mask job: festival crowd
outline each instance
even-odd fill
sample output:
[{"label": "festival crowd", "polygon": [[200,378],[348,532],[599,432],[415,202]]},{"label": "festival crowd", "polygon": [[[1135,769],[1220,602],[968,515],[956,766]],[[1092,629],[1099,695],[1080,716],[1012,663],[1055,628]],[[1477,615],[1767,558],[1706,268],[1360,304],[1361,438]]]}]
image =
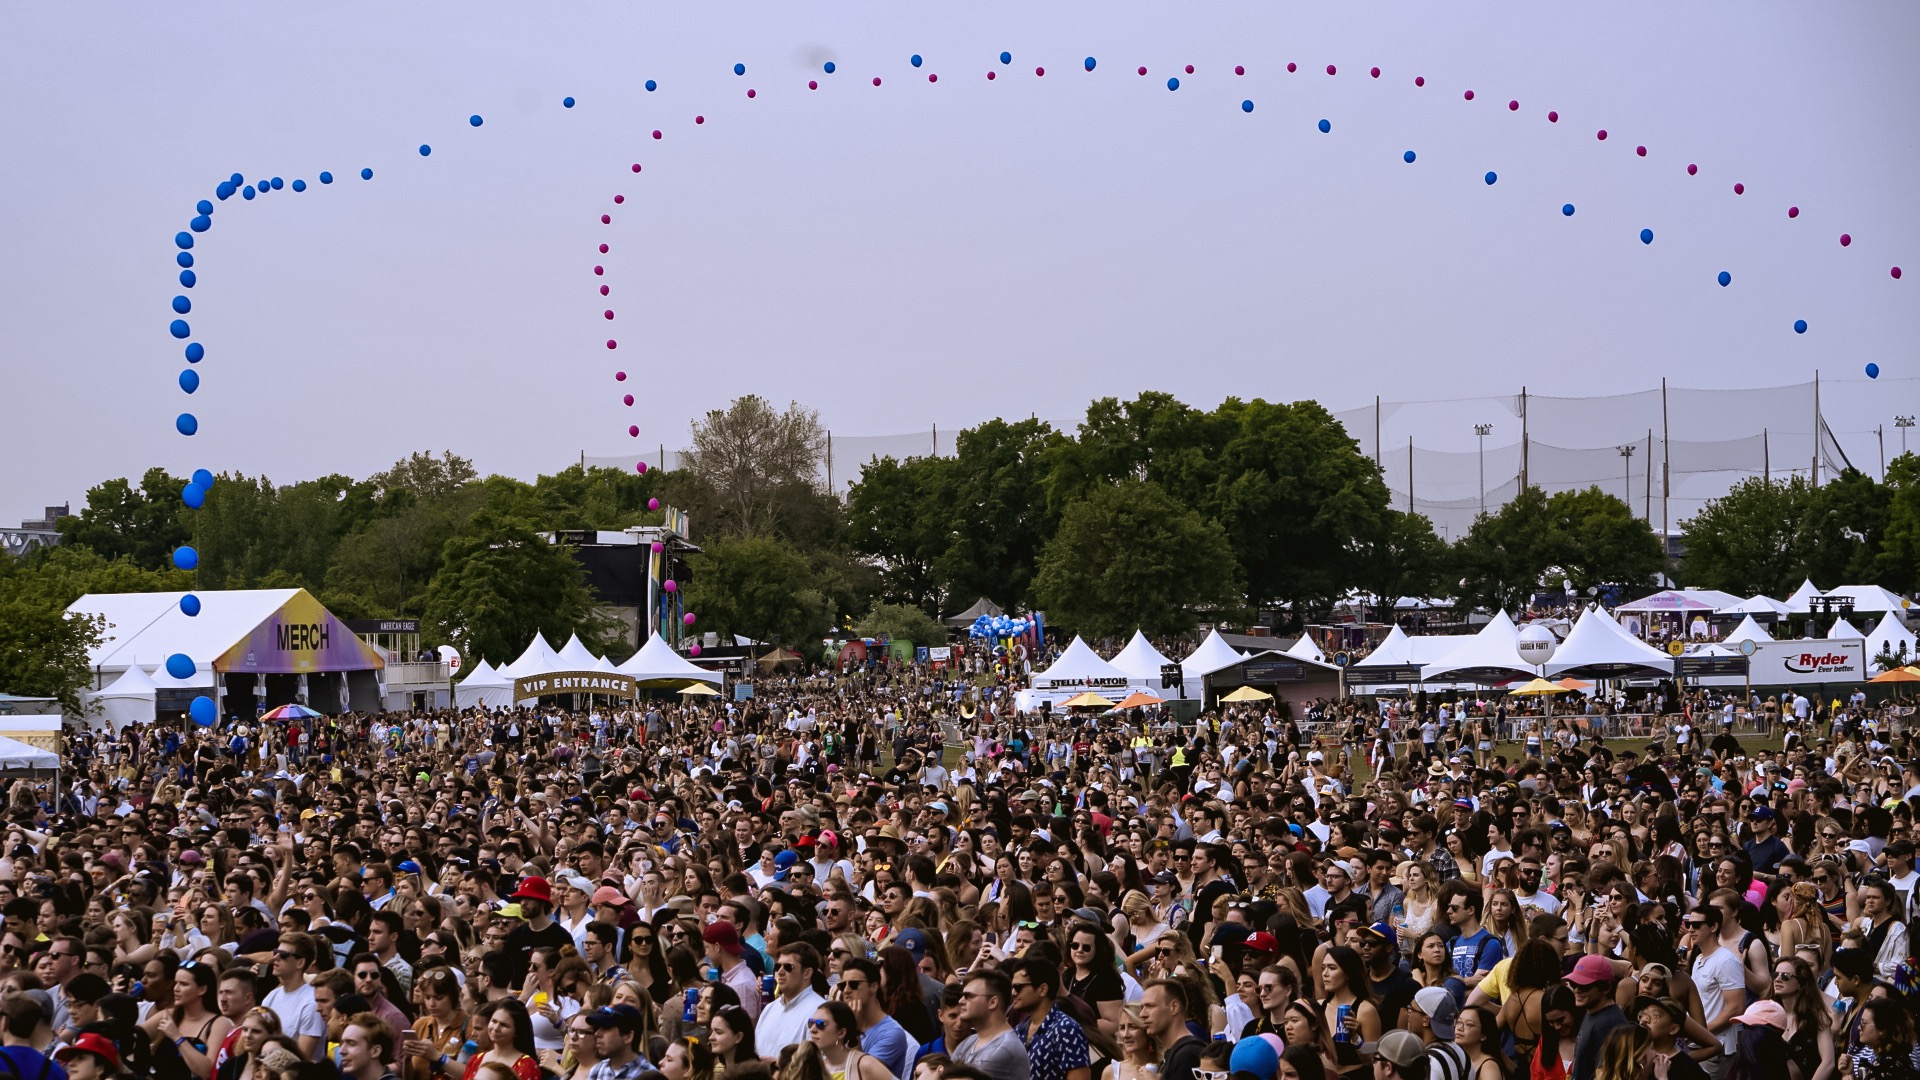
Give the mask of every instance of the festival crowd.
[{"label": "festival crowd", "polygon": [[1785,721],[1785,736],[1611,743],[1572,737],[1487,746],[1461,710],[1402,715],[1406,738],[1363,751],[1338,730],[1322,745],[1279,709],[1233,707],[1182,727],[1165,714],[1009,716],[952,688],[885,674],[762,680],[749,702],[356,715],[257,731],[160,724],[68,738],[69,768],[54,781],[14,780],[0,862],[0,1064],[23,1080],[388,1080],[1901,1080],[1916,1080],[1920,963],[1909,959],[1920,773],[1904,733],[1863,727],[1869,707]]}]

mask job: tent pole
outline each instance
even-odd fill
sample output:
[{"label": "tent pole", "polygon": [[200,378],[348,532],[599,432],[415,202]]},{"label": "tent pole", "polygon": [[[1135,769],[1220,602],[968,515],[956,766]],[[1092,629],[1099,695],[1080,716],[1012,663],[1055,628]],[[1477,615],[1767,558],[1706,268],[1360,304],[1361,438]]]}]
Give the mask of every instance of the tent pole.
[{"label": "tent pole", "polygon": [[1819,369],[1814,372],[1813,397],[1812,455],[1810,476],[1813,488],[1819,487],[1820,429],[1819,382]]},{"label": "tent pole", "polygon": [[1663,575],[1667,578],[1667,587],[1672,586],[1670,557],[1669,514],[1671,452],[1667,384],[1667,380],[1663,376],[1661,389],[1662,399],[1662,523],[1661,538]]},{"label": "tent pole", "polygon": [[1520,485],[1522,491],[1526,490],[1530,483],[1530,457],[1528,415],[1528,389],[1523,385],[1520,397],[1520,417],[1522,424],[1522,447]]}]

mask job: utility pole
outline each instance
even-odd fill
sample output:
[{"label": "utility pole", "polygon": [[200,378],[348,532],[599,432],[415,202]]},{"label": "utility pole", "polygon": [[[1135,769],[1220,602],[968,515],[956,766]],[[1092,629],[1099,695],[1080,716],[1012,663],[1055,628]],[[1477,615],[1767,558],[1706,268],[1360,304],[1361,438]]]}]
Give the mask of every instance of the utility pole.
[{"label": "utility pole", "polygon": [[1901,455],[1904,456],[1907,452],[1907,430],[1915,425],[1915,415],[1897,415],[1895,419],[1895,425],[1900,432],[1901,442]]},{"label": "utility pole", "polygon": [[1489,423],[1475,424],[1474,429],[1478,438],[1479,504],[1479,511],[1482,517],[1487,514],[1485,491],[1484,450],[1484,440],[1493,431],[1493,425]]},{"label": "utility pole", "polygon": [[1617,449],[1623,459],[1623,470],[1624,498],[1630,512],[1631,500],[1631,458],[1637,447],[1634,443],[1620,444]]}]

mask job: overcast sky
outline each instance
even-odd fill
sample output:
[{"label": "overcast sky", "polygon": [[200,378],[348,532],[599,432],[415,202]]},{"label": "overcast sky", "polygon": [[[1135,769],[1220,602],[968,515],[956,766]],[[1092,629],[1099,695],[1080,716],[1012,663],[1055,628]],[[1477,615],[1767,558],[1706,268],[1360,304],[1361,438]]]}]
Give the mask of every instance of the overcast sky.
[{"label": "overcast sky", "polygon": [[[0,350],[8,390],[0,523],[152,465],[263,473],[282,483],[336,471],[363,477],[415,449],[454,449],[489,470],[529,478],[587,455],[684,444],[689,419],[746,391],[814,406],[837,435],[879,435],[1034,414],[1071,427],[1091,397],[1161,389],[1206,407],[1229,395],[1320,399],[1330,406],[1511,393],[1596,394],[1658,386],[1739,387],[1801,382],[1821,368],[1832,425],[1868,432],[1920,398],[1920,212],[1912,192],[1920,143],[1920,5],[1270,3],[414,3],[302,4],[10,5],[0,75],[0,206],[7,207]],[[172,236],[234,171],[316,186],[221,203],[195,248],[197,288],[179,288]],[[170,299],[185,292],[206,355],[198,394],[181,395]],[[1470,449],[1474,408],[1416,431],[1425,446]],[[183,407],[200,415],[198,437],[173,433]],[[1581,446],[1577,431],[1535,435]]]}]

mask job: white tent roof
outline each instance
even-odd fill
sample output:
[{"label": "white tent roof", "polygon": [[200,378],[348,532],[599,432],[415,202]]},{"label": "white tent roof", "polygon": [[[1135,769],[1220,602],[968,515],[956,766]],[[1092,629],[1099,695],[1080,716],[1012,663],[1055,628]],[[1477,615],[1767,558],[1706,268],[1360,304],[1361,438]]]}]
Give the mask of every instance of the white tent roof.
[{"label": "white tent roof", "polygon": [[1160,678],[1160,668],[1172,662],[1149,641],[1142,631],[1136,630],[1135,634],[1125,647],[1110,661],[1111,665],[1134,679],[1156,680]]},{"label": "white tent roof", "polygon": [[[185,679],[174,679],[163,664],[158,664],[149,677],[157,689],[202,689],[214,687],[216,683],[216,676],[211,666],[199,666],[192,675]],[[142,666],[152,661],[143,659],[132,666]]]},{"label": "white tent roof", "polygon": [[1866,649],[1869,662],[1884,651],[1899,654],[1903,645],[1911,663],[1916,653],[1916,635],[1905,627],[1896,613],[1889,611],[1883,615],[1880,621],[1868,636]]},{"label": "white tent roof", "polygon": [[558,656],[544,638],[543,634],[536,632],[536,636],[517,659],[497,670],[508,681],[521,677],[544,674],[564,669],[557,665]]},{"label": "white tent roof", "polygon": [[694,665],[679,654],[660,636],[652,635],[632,657],[615,669],[619,673],[628,675],[643,683],[658,680],[695,680],[719,686],[723,681],[721,674]]},{"label": "white tent roof", "polygon": [[472,688],[510,686],[512,680],[502,675],[494,668],[483,660],[455,685],[461,688]]},{"label": "white tent roof", "polygon": [[1285,651],[1286,655],[1299,659],[1303,659],[1319,664],[1325,664],[1327,659],[1308,634],[1302,634],[1296,642]]},{"label": "white tent roof", "polygon": [[617,668],[611,661],[604,656],[596,658],[590,670],[611,673],[617,673]]},{"label": "white tent roof", "polygon": [[1761,594],[1756,595],[1718,609],[1717,613],[1722,614],[1744,613],[1749,614],[1771,614],[1777,616],[1788,615],[1791,610],[1789,605]]},{"label": "white tent roof", "polygon": [[1736,644],[1744,640],[1752,640],[1756,642],[1773,640],[1772,635],[1754,619],[1753,615],[1749,612],[1741,622],[1721,639],[1725,642]]},{"label": "white tent roof", "polygon": [[1422,679],[1431,680],[1450,674],[1479,681],[1503,681],[1512,675],[1533,675],[1537,669],[1523,660],[1517,651],[1518,629],[1505,611],[1501,611],[1475,634],[1464,639],[1442,659],[1425,667]]},{"label": "white tent roof", "polygon": [[1682,614],[1709,613],[1726,604],[1739,602],[1739,598],[1729,594],[1711,590],[1671,590],[1663,590],[1619,606],[1618,611],[1637,613],[1677,613]]},{"label": "white tent roof", "polygon": [[1212,630],[1208,636],[1182,663],[1184,677],[1190,679],[1202,677],[1241,662],[1246,657],[1226,643],[1217,630]]},{"label": "white tent roof", "polygon": [[1412,658],[1411,638],[1396,624],[1388,634],[1373,650],[1368,656],[1352,665],[1356,669],[1372,666],[1396,666],[1414,663]]},{"label": "white tent roof", "polygon": [[293,589],[225,590],[202,595],[203,605],[199,616],[187,616],[178,605],[185,592],[90,594],[75,601],[67,610],[75,613],[101,616],[107,621],[101,644],[89,650],[88,666],[115,673],[136,664],[136,657],[155,663],[152,658],[184,653],[209,671],[212,660],[223,655],[290,601],[301,590]]},{"label": "white tent roof", "polygon": [[513,680],[491,666],[483,659],[466,677],[456,684],[454,694],[454,704],[456,708],[510,708],[514,705],[513,696]]},{"label": "white tent roof", "polygon": [[1826,595],[1851,597],[1854,601],[1855,613],[1869,612],[1904,611],[1908,603],[1897,594],[1877,585],[1842,585],[1827,591]]},{"label": "white tent roof", "polygon": [[140,665],[133,664],[128,666],[123,674],[103,689],[90,695],[96,699],[138,698],[150,701],[156,699],[158,689],[154,681]]},{"label": "white tent roof", "polygon": [[1859,639],[1864,639],[1867,635],[1852,625],[1844,616],[1836,619],[1833,625],[1826,634],[1826,640]]},{"label": "white tent roof", "polygon": [[1652,674],[1671,674],[1674,664],[1669,656],[1634,637],[1610,616],[1591,607],[1582,613],[1545,668],[1549,676],[1572,674],[1582,677],[1613,678]]},{"label": "white tent roof", "polygon": [[1045,670],[1033,674],[1032,686],[1037,689],[1046,689],[1058,682],[1081,683],[1089,679],[1128,680],[1129,674],[1102,658],[1077,635],[1055,662]]},{"label": "white tent roof", "polygon": [[1809,613],[1811,609],[1810,598],[1822,594],[1810,579],[1805,579],[1800,587],[1784,600],[1790,613],[1801,614]]},{"label": "white tent roof", "polygon": [[555,670],[568,670],[581,671],[594,670],[597,657],[580,641],[577,633],[570,637],[566,644],[558,651],[556,659],[561,666]]},{"label": "white tent roof", "polygon": [[32,769],[39,770],[57,770],[60,766],[59,755],[51,751],[43,750],[9,737],[0,736],[0,770],[11,771]]}]

